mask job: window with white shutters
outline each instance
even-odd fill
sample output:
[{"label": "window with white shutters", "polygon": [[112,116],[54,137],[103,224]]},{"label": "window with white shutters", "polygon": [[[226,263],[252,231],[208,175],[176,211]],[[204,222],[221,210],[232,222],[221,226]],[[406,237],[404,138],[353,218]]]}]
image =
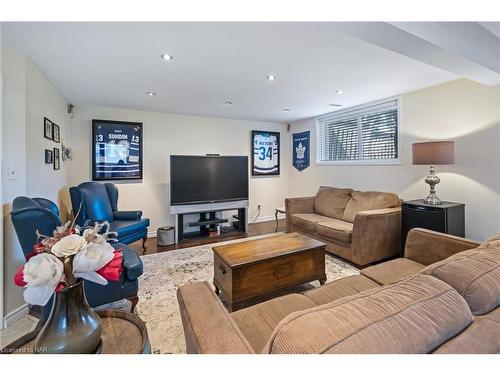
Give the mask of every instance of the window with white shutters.
[{"label": "window with white shutters", "polygon": [[399,162],[398,140],[399,134],[398,97],[385,100],[331,113],[317,118],[317,159],[318,163],[368,163],[372,162],[387,163]]}]

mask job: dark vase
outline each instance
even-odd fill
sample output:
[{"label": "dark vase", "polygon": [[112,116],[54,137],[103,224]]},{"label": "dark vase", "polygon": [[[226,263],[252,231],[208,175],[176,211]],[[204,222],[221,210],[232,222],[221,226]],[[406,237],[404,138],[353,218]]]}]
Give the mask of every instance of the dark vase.
[{"label": "dark vase", "polygon": [[90,308],[86,299],[83,284],[83,280],[80,279],[74,284],[60,291],[55,293],[55,299],[49,316],[46,322],[37,336],[34,344],[36,353],[68,354],[95,353],[99,349],[102,329],[100,317]]}]

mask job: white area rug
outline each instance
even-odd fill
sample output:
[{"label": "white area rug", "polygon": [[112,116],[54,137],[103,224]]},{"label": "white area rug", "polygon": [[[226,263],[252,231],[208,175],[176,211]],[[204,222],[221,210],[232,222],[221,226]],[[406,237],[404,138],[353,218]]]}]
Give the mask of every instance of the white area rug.
[{"label": "white area rug", "polygon": [[[279,235],[279,233],[231,241],[204,246],[200,246],[156,254],[146,255],[141,258],[144,264],[144,274],[139,280],[139,302],[137,306],[137,313],[146,323],[153,353],[185,353],[185,345],[184,336],[180,314],[176,296],[176,291],[179,286],[190,282],[207,281],[211,283],[213,278],[213,255],[212,246],[219,246],[223,244],[239,242]],[[327,282],[359,273],[356,268],[327,254],[326,259],[326,266]],[[319,282],[314,282],[305,287],[319,286]],[[118,302],[123,309],[128,301]],[[120,308],[113,303],[114,307],[107,304],[107,308]]]}]

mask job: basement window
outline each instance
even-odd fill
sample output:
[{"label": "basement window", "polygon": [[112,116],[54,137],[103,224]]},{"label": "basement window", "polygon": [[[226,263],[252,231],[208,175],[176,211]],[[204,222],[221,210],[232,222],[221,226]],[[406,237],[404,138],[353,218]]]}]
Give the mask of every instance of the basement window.
[{"label": "basement window", "polygon": [[317,164],[400,164],[399,155],[399,98],[391,98],[327,114],[316,118],[317,126]]}]

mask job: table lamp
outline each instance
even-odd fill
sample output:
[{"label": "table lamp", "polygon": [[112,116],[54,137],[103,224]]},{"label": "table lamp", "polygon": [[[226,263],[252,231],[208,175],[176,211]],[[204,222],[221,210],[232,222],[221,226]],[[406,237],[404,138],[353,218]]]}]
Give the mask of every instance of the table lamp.
[{"label": "table lamp", "polygon": [[412,145],[413,165],[430,165],[430,174],[425,178],[425,182],[430,185],[430,194],[424,199],[424,203],[432,205],[439,205],[443,202],[437,197],[435,187],[440,181],[439,177],[435,173],[434,166],[439,165],[454,164],[454,141],[432,141],[428,142],[415,143]]}]

